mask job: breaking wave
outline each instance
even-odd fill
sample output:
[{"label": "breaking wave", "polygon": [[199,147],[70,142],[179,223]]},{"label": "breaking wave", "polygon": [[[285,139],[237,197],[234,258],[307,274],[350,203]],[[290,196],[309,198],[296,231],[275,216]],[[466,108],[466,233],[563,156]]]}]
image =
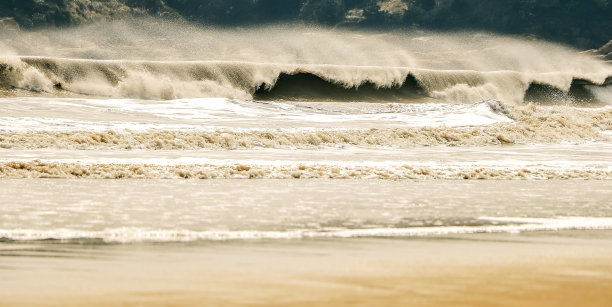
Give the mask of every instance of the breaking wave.
[{"label": "breaking wave", "polygon": [[92,60],[81,60],[39,57],[19,57],[0,62],[0,86],[10,90],[20,90],[57,96],[86,95],[100,97],[155,99],[172,99],[192,97],[217,97],[270,100],[365,101],[383,101],[408,102],[432,99],[448,102],[469,103],[486,99],[496,99],[514,103],[523,101],[550,102],[567,101],[593,103],[606,103],[605,98],[598,94],[602,89],[612,85],[612,73],[576,74],[562,72],[552,73],[532,73],[513,71],[496,71],[484,72],[465,70],[435,70],[398,67],[353,66],[321,64],[282,64],[224,61],[182,62]]},{"label": "breaking wave", "polygon": [[0,34],[3,43],[0,47],[0,88],[5,95],[19,94],[57,96],[86,95],[104,97],[152,99],[170,99],[194,97],[217,97],[270,100],[381,101],[403,101],[438,100],[455,103],[470,103],[487,99],[516,103],[525,101],[607,103],[612,80],[612,65],[571,49],[553,44],[478,33],[456,33],[452,34],[337,30],[294,26],[262,27],[237,30],[206,28],[146,21],[104,23],[73,29]]},{"label": "breaking wave", "polygon": [[161,150],[236,149],[259,148],[290,148],[301,149],[342,146],[388,146],[402,148],[443,145],[452,146],[475,146],[509,144],[521,144],[573,142],[584,142],[590,140],[608,140],[609,136],[604,132],[612,130],[612,108],[578,108],[567,106],[515,106],[495,101],[489,101],[485,104],[493,112],[507,117],[512,121],[480,126],[450,127],[422,127],[363,129],[325,129],[305,130],[259,129],[245,130],[225,129],[203,130],[161,130],[157,129],[141,131],[121,130],[83,131],[85,130],[52,131],[38,129],[30,131],[20,131],[0,130],[0,148],[11,149],[98,149],[129,150],[134,149]]}]

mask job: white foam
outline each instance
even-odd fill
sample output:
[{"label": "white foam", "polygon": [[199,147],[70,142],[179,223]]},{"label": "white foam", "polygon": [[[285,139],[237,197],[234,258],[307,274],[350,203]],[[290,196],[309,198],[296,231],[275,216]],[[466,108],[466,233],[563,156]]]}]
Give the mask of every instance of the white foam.
[{"label": "white foam", "polygon": [[[299,107],[281,103],[260,103],[255,101],[218,98],[181,99],[166,101],[123,99],[103,99],[29,98],[0,98],[0,106],[5,109],[18,108],[23,110],[10,116],[0,116],[0,130],[20,132],[29,131],[101,131],[108,130],[119,131],[182,130],[241,129],[339,129],[409,127],[445,127],[479,126],[512,121],[505,116],[494,112],[485,102],[468,105],[438,104],[433,103],[401,106],[387,103],[369,104],[369,112],[350,111],[334,112],[322,110],[314,104]],[[122,120],[116,121],[119,116]]]},{"label": "white foam", "polygon": [[503,217],[482,217],[481,219],[487,221],[509,223],[508,225],[462,226],[419,227],[407,228],[343,229],[332,228],[316,230],[265,231],[249,230],[235,231],[217,230],[203,231],[150,229],[142,228],[115,228],[98,231],[88,231],[72,229],[39,230],[29,229],[0,229],[0,237],[12,240],[33,240],[56,239],[60,240],[81,239],[100,239],[106,242],[119,242],[123,243],[148,241],[159,242],[182,242],[202,240],[210,240],[214,241],[227,240],[291,239],[318,238],[349,238],[372,237],[415,237],[438,236],[484,233],[514,233],[540,231],[582,230],[601,230],[612,229],[612,218],[584,217],[534,218]]},{"label": "white foam", "polygon": [[144,132],[158,130],[196,130],[198,127],[191,125],[167,124],[141,123],[135,122],[95,121],[74,120],[61,118],[29,117],[0,117],[0,131],[15,132],[43,131],[54,132],[87,131],[97,132],[108,131],[123,131]]},{"label": "white foam", "polygon": [[406,165],[413,167],[426,167],[436,169],[462,169],[483,168],[492,169],[587,170],[612,170],[612,143],[588,143],[578,145],[566,144],[544,145],[517,145],[509,147],[470,147],[466,148],[448,147],[423,147],[403,149],[397,148],[365,148],[355,147],[308,149],[293,150],[289,149],[259,149],[226,151],[208,150],[183,150],[179,151],[165,150],[83,150],[79,151],[69,150],[28,150],[0,149],[0,162],[26,162],[39,161],[45,163],[71,163],[92,165],[101,164],[141,165],[175,166],[188,165],[201,165],[222,166],[245,165],[257,167],[277,167],[318,166],[352,168],[366,167],[387,168],[391,171]]}]

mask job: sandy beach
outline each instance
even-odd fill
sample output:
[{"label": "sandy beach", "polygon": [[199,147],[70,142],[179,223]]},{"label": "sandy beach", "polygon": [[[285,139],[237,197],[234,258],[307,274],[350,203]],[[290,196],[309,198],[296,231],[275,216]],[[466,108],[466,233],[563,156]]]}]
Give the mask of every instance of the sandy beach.
[{"label": "sandy beach", "polygon": [[[608,224],[609,181],[452,181],[308,180],[165,180],[3,179],[0,195],[4,201],[0,237],[6,237],[0,244],[0,306],[185,306],[219,305],[228,306],[341,306],[345,305],[428,306],[608,306],[612,298],[612,233]],[[307,233],[291,229],[312,227]],[[582,221],[575,216],[593,216]],[[503,216],[517,216],[508,221]]]},{"label": "sandy beach", "polygon": [[384,239],[312,240],[215,243],[118,245],[106,246],[59,245],[46,242],[27,244],[3,244],[0,253],[3,257],[0,305],[5,306],[193,306],[212,305],[235,306],[370,306],[374,305],[397,306],[608,306],[612,298],[612,231],[515,234],[481,234],[459,237],[419,239]]}]

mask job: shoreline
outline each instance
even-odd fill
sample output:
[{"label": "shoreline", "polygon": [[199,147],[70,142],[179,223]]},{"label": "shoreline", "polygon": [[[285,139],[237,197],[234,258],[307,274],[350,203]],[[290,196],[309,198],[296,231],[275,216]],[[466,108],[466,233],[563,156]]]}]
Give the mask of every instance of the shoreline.
[{"label": "shoreline", "polygon": [[202,306],[371,306],[491,306],[608,306],[612,296],[612,230],[560,230],[559,217],[585,217],[610,219],[610,190],[608,181],[494,181],[274,180],[171,180],[1,179],[0,197],[3,201],[0,229],[28,229],[54,232],[63,230],[94,231],[118,227],[130,234],[142,234],[141,230],[273,230],[281,232],[307,228],[316,231],[377,227],[418,227],[432,229],[439,224],[481,227],[482,217],[496,218],[499,223],[515,219],[551,221],[554,232],[489,233],[403,238],[351,238],[202,241],[183,243],[150,243],[108,244],[101,240],[75,240],[65,243],[56,240],[26,241],[0,241],[0,306]]}]

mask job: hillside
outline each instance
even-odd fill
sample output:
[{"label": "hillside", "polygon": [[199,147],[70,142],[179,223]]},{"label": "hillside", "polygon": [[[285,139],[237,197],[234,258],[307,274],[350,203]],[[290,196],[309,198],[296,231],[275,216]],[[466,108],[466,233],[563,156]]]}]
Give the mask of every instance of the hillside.
[{"label": "hillside", "polygon": [[396,28],[439,30],[474,30],[531,36],[564,43],[585,49],[600,47],[611,39],[612,27],[612,0],[515,0],[497,1],[467,0],[3,0],[0,4],[0,17],[12,17],[22,29],[72,26],[96,21],[145,16],[206,24],[226,26],[245,26],[264,23],[294,22],[342,27],[377,28],[391,29]]}]

